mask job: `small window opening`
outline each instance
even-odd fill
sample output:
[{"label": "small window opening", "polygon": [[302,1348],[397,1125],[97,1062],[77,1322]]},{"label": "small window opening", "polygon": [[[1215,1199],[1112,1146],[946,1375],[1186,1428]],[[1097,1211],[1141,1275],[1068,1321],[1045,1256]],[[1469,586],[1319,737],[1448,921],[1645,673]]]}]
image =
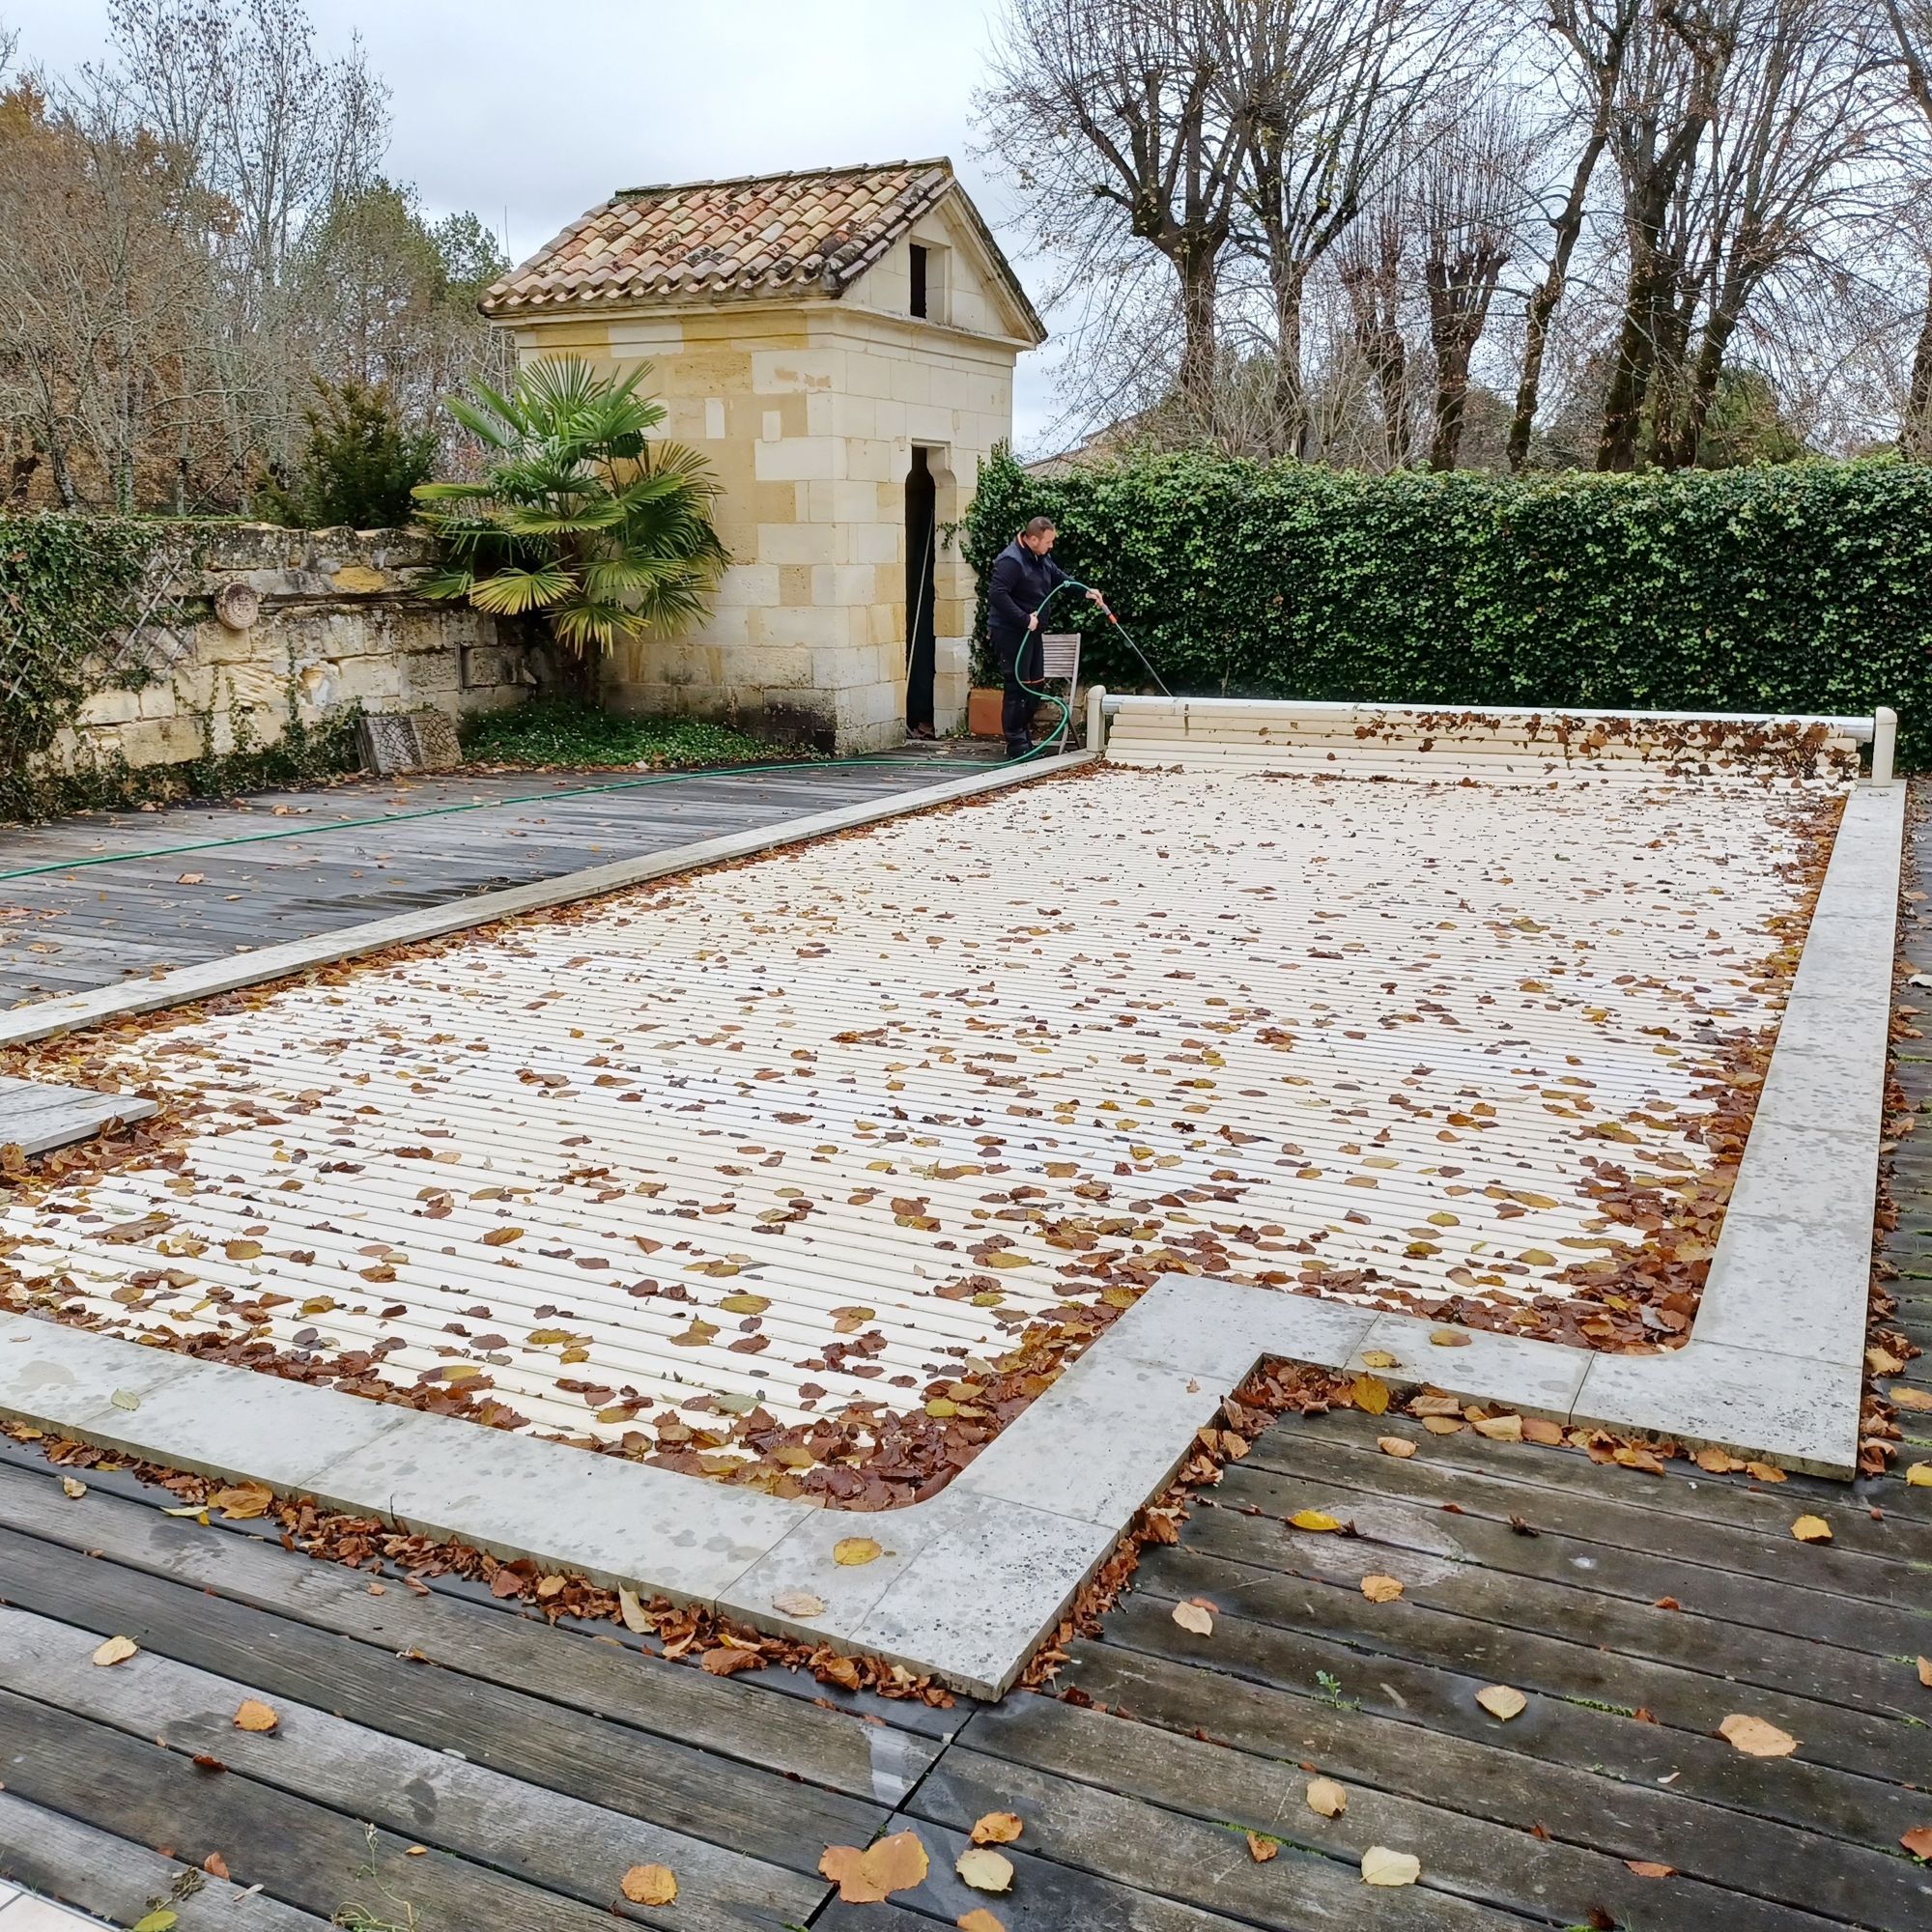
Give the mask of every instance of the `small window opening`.
[{"label": "small window opening", "polygon": [[913,243],[910,247],[910,314],[918,318],[927,317],[927,250],[923,246]]}]

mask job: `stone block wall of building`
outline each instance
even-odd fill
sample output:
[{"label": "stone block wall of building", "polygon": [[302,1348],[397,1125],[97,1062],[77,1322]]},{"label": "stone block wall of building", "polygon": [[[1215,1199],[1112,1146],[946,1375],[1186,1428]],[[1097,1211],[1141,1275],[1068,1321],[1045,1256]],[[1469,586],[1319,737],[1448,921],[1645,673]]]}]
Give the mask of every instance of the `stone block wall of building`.
[{"label": "stone block wall of building", "polygon": [[43,755],[43,768],[54,774],[187,763],[271,749],[286,740],[294,722],[311,733],[341,724],[356,706],[371,714],[436,707],[457,717],[523,702],[535,686],[529,652],[512,628],[467,606],[424,599],[413,589],[434,560],[434,543],[418,530],[293,530],[270,525],[197,526],[194,561],[170,585],[184,621],[144,631],[137,652],[149,675],[117,683],[106,676]]}]

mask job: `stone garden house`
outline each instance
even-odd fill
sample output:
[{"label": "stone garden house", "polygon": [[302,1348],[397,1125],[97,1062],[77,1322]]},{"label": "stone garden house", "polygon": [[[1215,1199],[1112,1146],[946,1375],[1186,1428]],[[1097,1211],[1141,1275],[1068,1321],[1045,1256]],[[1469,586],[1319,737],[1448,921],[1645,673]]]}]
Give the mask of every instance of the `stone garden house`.
[{"label": "stone garden house", "polygon": [[963,717],[974,592],[970,571],[942,542],[972,497],[980,461],[1010,434],[1012,372],[1018,353],[1040,344],[1046,331],[1001,251],[944,158],[621,190],[487,292],[484,312],[513,331],[522,357],[569,353],[623,370],[649,361],[644,388],[668,410],[663,433],[704,453],[722,486],[718,526],[733,558],[704,625],[679,638],[623,645],[603,668],[605,700],[618,710],[707,716],[766,736],[852,752],[898,743],[908,724],[930,718],[943,732]]}]

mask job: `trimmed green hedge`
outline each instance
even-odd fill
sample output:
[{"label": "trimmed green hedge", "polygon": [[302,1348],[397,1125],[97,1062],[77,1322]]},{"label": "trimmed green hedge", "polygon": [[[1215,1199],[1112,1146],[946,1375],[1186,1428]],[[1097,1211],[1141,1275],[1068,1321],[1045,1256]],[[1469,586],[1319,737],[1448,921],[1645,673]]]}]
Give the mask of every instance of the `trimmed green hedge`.
[{"label": "trimmed green hedge", "polygon": [[[1932,763],[1932,468],[1885,459],[1632,476],[1580,474],[1522,481],[1466,474],[1369,474],[1184,453],[1035,478],[1002,451],[983,467],[961,544],[982,583],[976,637],[985,639],[984,574],[994,555],[1035,513],[1056,518],[1062,566],[1101,587],[1176,693],[1440,703],[1866,715],[1883,702],[1901,713],[1901,756]],[[1088,607],[1067,594],[1050,611],[1053,627],[1085,630],[1084,672],[1117,690],[1153,689],[1139,664]]]}]

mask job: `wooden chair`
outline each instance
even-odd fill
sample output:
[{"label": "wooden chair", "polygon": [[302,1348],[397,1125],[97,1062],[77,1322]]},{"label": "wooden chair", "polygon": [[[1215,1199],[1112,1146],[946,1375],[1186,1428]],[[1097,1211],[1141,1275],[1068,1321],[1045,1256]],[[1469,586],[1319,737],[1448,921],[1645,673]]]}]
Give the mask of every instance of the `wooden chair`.
[{"label": "wooden chair", "polygon": [[1061,749],[1069,752],[1075,749],[1072,711],[1077,684],[1080,650],[1082,639],[1080,633],[1043,633],[1041,637],[1042,668],[1038,682],[1064,679],[1065,683],[1065,700],[1068,707],[1067,731]]}]

